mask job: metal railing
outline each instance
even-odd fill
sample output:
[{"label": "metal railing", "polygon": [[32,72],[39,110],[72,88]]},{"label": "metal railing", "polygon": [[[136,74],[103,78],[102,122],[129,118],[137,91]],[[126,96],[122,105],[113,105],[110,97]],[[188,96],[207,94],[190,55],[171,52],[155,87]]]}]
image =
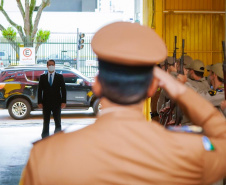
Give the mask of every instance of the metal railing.
[{"label": "metal railing", "polygon": [[[60,33],[58,34],[51,34],[49,39],[46,43],[42,43],[36,53],[36,63],[46,63],[48,59],[54,59],[58,63],[62,64],[71,65],[71,67],[77,68],[76,51],[77,53],[77,34],[73,33],[65,34]],[[94,33],[85,33],[84,41],[84,48],[79,51],[79,64],[80,64],[79,68],[82,73],[89,77],[94,77],[97,72],[98,68],[97,58],[92,50],[91,45],[91,40]],[[0,56],[0,67],[4,66],[13,65],[19,65],[19,51],[18,53],[20,47],[24,47],[24,43],[19,39],[16,40],[14,44],[10,43],[4,38],[0,37],[0,52],[4,52],[4,54],[0,53],[5,56]],[[37,43],[33,42],[33,47],[36,47]]]}]

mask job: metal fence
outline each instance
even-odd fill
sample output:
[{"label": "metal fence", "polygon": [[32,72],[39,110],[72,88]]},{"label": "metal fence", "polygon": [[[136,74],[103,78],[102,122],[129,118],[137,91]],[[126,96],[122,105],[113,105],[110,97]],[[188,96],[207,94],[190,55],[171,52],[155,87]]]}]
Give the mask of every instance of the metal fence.
[{"label": "metal fence", "polygon": [[[51,33],[49,40],[45,43],[41,44],[37,52],[36,57],[36,63],[45,63],[49,59],[53,59],[57,62],[63,63],[67,65],[70,63],[71,67],[77,68],[84,74],[89,77],[94,77],[97,72],[98,68],[97,56],[93,52],[91,46],[91,40],[94,33],[85,33],[84,41],[84,48],[78,51],[79,53],[79,63],[77,60],[77,33]],[[20,46],[22,48],[24,43],[19,40],[19,38],[16,42],[16,48],[10,43],[5,39],[0,37],[0,66],[19,65],[19,54],[16,50],[18,51]],[[33,47],[36,47],[37,43],[33,43]]]}]

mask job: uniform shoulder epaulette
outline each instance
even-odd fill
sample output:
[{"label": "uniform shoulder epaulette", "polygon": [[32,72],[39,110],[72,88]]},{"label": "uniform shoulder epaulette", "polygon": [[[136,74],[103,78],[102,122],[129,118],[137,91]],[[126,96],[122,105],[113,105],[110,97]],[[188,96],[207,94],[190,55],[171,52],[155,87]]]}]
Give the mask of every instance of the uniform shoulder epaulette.
[{"label": "uniform shoulder epaulette", "polygon": [[166,127],[167,129],[168,130],[176,132],[183,132],[187,133],[202,134],[203,132],[203,128],[198,126],[192,125],[190,126],[187,125],[183,126],[170,126]]}]

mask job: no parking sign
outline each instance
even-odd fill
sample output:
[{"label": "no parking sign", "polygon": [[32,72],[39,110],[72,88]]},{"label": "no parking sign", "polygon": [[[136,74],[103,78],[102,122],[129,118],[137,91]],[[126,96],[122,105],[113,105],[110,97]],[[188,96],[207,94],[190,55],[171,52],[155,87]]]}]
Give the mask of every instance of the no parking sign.
[{"label": "no parking sign", "polygon": [[20,49],[20,65],[26,65],[35,64],[35,48],[31,47],[23,47],[21,48]]}]

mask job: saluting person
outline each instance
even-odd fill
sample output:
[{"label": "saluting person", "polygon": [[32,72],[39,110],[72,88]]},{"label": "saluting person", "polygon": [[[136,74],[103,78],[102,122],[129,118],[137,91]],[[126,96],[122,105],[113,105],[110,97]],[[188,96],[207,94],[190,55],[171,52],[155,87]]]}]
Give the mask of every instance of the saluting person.
[{"label": "saluting person", "polygon": [[[155,185],[159,184],[176,185],[199,185],[210,184],[226,176],[226,120],[217,109],[191,89],[182,84],[161,69],[154,67],[156,63],[164,61],[167,55],[167,49],[162,39],[150,28],[135,23],[123,22],[116,22],[102,28],[95,34],[92,40],[92,47],[99,59],[99,73],[93,86],[94,93],[101,98],[102,110],[95,123],[77,131],[72,132],[66,130],[34,144],[27,164],[22,175],[21,182],[25,185],[114,185]],[[157,122],[147,122],[142,112],[144,100],[148,97],[153,96],[158,86],[166,90],[170,97],[175,100],[194,123],[200,126],[196,131],[200,134],[193,133],[191,128],[181,127],[176,132],[173,128],[166,129]],[[201,133],[203,128],[205,135]]]},{"label": "saluting person", "polygon": [[224,88],[224,80],[223,67],[222,63],[218,63],[211,65],[209,68],[209,77],[211,84],[212,89],[208,91],[205,91],[200,94],[202,96],[209,101],[217,108],[226,116],[226,109],[220,104],[224,104],[222,103],[225,99]]}]

